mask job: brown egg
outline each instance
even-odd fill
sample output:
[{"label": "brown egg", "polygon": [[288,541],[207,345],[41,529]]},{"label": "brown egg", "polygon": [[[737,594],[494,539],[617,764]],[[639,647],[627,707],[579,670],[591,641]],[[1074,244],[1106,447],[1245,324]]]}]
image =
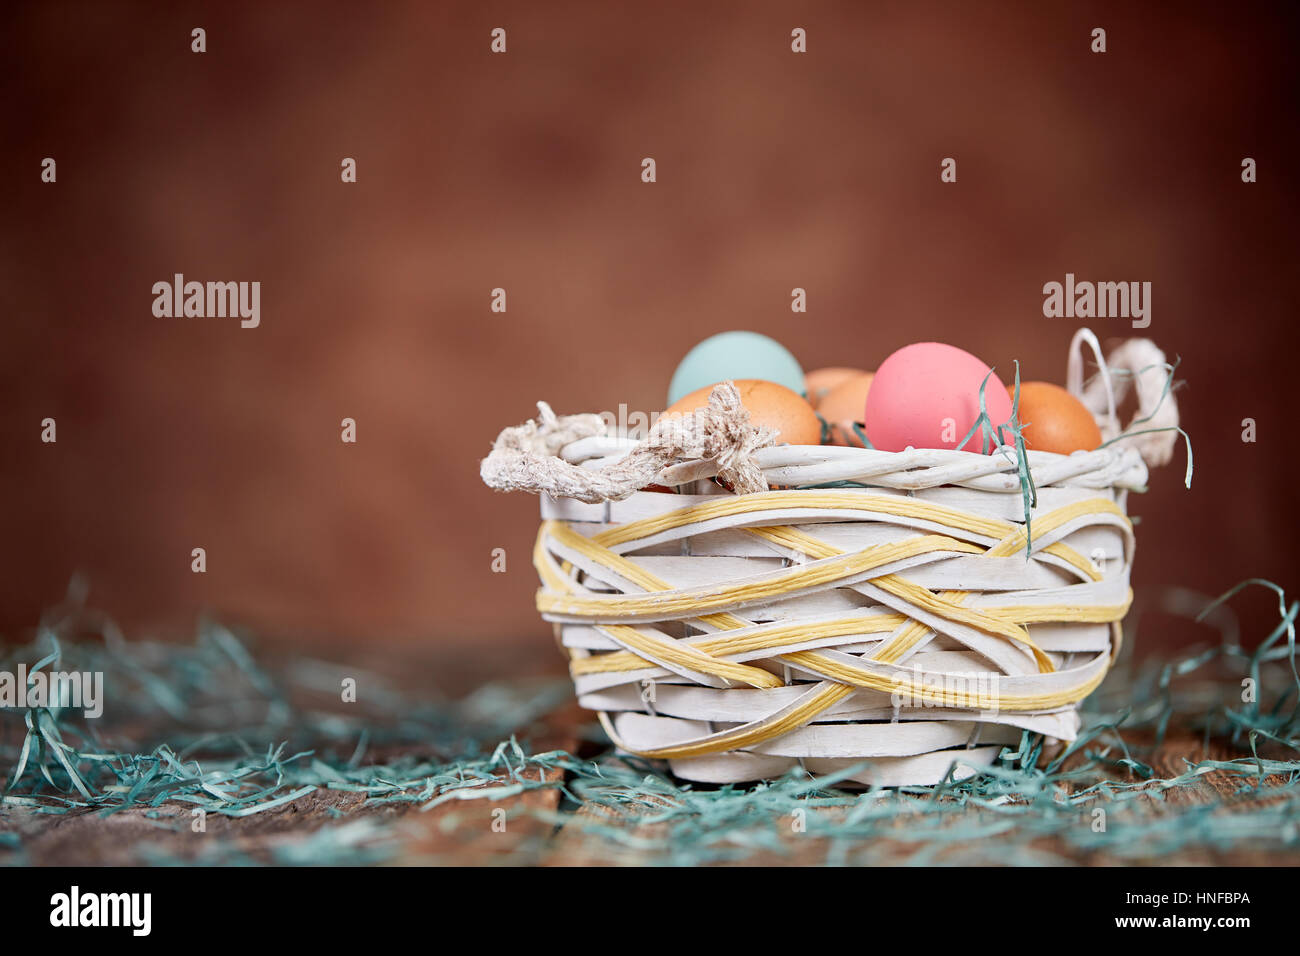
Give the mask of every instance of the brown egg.
[{"label": "brown egg", "polygon": [[[1033,450],[1069,454],[1077,450],[1092,450],[1102,443],[1100,430],[1092,415],[1082,403],[1063,388],[1051,382],[1021,382],[1018,418],[1023,424],[1023,435],[1026,447]],[[1014,384],[1006,389],[1014,400]]]},{"label": "brown egg", "polygon": [[844,381],[833,389],[823,398],[818,411],[830,426],[829,444],[863,447],[863,443],[853,429],[853,424],[863,422],[867,394],[874,378],[874,372],[857,372],[855,376]]},{"label": "brown egg", "polygon": [[[802,445],[820,445],[821,424],[812,408],[805,399],[784,386],[764,380],[742,379],[734,381],[742,402],[749,411],[752,423],[774,429],[778,432],[777,442]],[[663,415],[688,413],[706,405],[714,386],[710,385],[684,396],[666,410]]]},{"label": "brown egg", "polygon": [[839,385],[848,380],[867,373],[860,369],[845,367],[828,367],[805,373],[805,391],[808,401],[814,409],[819,409],[821,403],[828,393]]}]

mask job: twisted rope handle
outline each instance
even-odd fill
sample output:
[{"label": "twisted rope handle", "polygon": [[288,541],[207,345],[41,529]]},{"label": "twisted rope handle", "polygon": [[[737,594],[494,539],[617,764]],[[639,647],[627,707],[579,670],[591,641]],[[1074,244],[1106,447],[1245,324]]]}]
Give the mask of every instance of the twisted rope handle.
[{"label": "twisted rope handle", "polygon": [[484,483],[500,491],[522,490],[594,503],[624,499],[654,481],[666,467],[682,461],[700,460],[712,463],[711,469],[739,495],[768,490],[768,484],[753,455],[758,449],[774,444],[777,434],[771,429],[754,426],[734,384],[728,380],[714,387],[706,406],[690,414],[660,417],[645,439],[618,460],[599,468],[584,468],[558,457],[560,449],[575,441],[606,434],[606,427],[599,415],[556,416],[545,403],[539,403],[539,419],[502,431],[479,470]]}]

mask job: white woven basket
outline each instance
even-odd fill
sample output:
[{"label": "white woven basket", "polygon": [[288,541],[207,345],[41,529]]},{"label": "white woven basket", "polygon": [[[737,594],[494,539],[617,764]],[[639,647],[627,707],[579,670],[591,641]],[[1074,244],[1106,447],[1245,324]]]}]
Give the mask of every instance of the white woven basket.
[{"label": "white woven basket", "polygon": [[[1099,450],[1067,456],[1028,452],[1038,494],[1027,558],[1023,500],[1014,454],[915,449],[896,453],[849,447],[779,446],[760,449],[754,457],[774,490],[738,496],[700,478],[717,472],[714,461],[683,462],[663,471],[662,480],[710,493],[680,494],[640,491],[622,500],[593,504],[544,496],[534,559],[542,581],[537,605],[568,655],[579,703],[594,712],[621,750],[668,761],[675,775],[715,784],[770,778],[798,766],[819,774],[867,764],[848,779],[881,786],[926,785],[975,772],[1028,731],[1064,741],[1076,737],[1078,703],[1100,683],[1120,645],[1120,622],[1130,605],[1134,536],[1125,509],[1127,492],[1144,487],[1148,469],[1133,441]],[[596,435],[565,445],[559,457],[587,468],[600,468],[624,456],[637,442]],[[1095,338],[1083,329],[1072,345],[1068,387],[1083,396],[1081,345],[1089,344],[1101,359]],[[1102,362],[1102,433],[1119,434],[1114,393]],[[810,488],[842,481],[870,486]]]}]

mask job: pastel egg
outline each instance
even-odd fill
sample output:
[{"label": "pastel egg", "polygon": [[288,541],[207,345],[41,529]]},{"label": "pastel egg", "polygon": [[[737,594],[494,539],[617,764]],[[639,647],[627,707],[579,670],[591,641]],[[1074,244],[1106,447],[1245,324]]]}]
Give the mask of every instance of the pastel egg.
[{"label": "pastel egg", "polygon": [[863,422],[866,401],[875,375],[871,372],[858,372],[853,376],[840,383],[825,396],[817,410],[829,426],[829,444],[862,447],[862,442],[854,429],[854,423]]},{"label": "pastel egg", "polygon": [[804,374],[797,360],[784,346],[767,336],[747,331],[731,331],[715,335],[699,343],[681,361],[671,380],[667,402],[671,405],[696,390],[727,380],[760,379],[777,383],[799,395],[804,390]]},{"label": "pastel egg", "polygon": [[[748,410],[753,424],[777,430],[779,442],[800,445],[816,445],[820,443],[821,423],[811,406],[802,396],[783,386],[766,380],[744,379],[734,381],[742,402]],[[705,406],[714,386],[711,384],[690,393],[671,405],[662,415],[684,414]]]},{"label": "pastel egg", "polygon": [[813,409],[819,409],[822,401],[830,392],[843,383],[860,375],[869,374],[864,370],[847,367],[826,367],[806,373],[804,381],[804,392]]},{"label": "pastel egg", "polygon": [[[1050,382],[1021,382],[1018,414],[1026,447],[1033,450],[1066,454],[1079,450],[1094,450],[1102,443],[1100,430],[1091,412],[1076,398],[1065,389]],[[1012,385],[1007,392],[1011,394],[1015,391]]]},{"label": "pastel egg", "polygon": [[979,358],[959,348],[942,343],[928,342],[909,345],[893,353],[880,366],[868,392],[864,412],[865,431],[875,449],[899,452],[907,447],[983,451],[982,429],[961,445],[980,415],[979,392],[987,376],[984,392],[988,416],[993,428],[1006,423],[1011,417],[1011,404],[1004,385]]}]

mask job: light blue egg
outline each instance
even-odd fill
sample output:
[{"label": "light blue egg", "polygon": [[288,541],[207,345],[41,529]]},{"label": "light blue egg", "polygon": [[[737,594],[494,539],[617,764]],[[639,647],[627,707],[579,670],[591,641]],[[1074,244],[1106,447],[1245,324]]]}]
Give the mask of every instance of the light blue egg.
[{"label": "light blue egg", "polygon": [[749,331],[730,331],[715,335],[699,343],[688,353],[676,369],[669,387],[668,406],[697,389],[727,380],[746,379],[761,379],[782,385],[801,395],[805,393],[804,374],[797,360],[784,346],[767,336]]}]

